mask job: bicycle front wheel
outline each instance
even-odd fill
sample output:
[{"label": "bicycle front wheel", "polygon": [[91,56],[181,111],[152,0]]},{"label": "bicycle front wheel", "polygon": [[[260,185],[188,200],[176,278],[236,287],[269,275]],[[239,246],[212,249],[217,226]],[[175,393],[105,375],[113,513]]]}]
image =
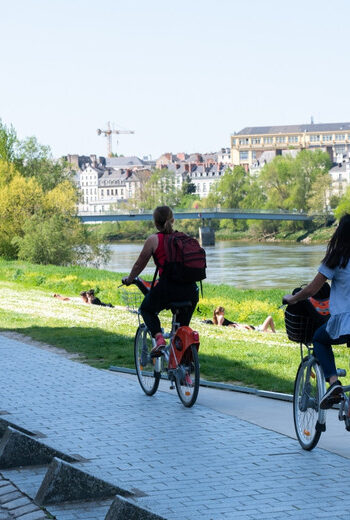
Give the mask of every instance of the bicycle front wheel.
[{"label": "bicycle front wheel", "polygon": [[181,401],[185,407],[192,407],[196,401],[198,395],[200,380],[200,373],[198,353],[197,349],[195,345],[191,345],[186,352],[182,361],[178,366],[176,370],[175,383],[178,395]]},{"label": "bicycle front wheel", "polygon": [[307,450],[311,450],[316,446],[325,427],[326,411],[319,408],[319,403],[325,392],[325,380],[322,369],[314,357],[310,364],[310,358],[305,358],[299,366],[295,382],[293,401],[293,412],[295,429],[298,440],[303,449]]},{"label": "bicycle front wheel", "polygon": [[136,371],[140,385],[143,390],[148,396],[152,396],[157,391],[161,375],[160,372],[156,372],[154,369],[155,358],[152,359],[150,354],[152,347],[152,337],[147,327],[142,323],[138,328],[135,336],[134,347],[134,355]]}]

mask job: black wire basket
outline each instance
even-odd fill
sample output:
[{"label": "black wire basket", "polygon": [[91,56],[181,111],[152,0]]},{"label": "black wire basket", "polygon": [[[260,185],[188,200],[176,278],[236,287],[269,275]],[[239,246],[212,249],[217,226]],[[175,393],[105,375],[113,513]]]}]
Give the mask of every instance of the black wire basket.
[{"label": "black wire basket", "polygon": [[140,306],[142,302],[144,297],[140,292],[141,291],[136,291],[124,289],[121,294],[121,297],[123,302],[126,306],[128,311],[132,312],[133,313],[137,313]]},{"label": "black wire basket", "polygon": [[311,343],[314,333],[320,325],[320,323],[308,316],[298,315],[290,313],[288,310],[285,310],[284,316],[287,335],[290,340],[299,343],[303,343],[307,344]]}]

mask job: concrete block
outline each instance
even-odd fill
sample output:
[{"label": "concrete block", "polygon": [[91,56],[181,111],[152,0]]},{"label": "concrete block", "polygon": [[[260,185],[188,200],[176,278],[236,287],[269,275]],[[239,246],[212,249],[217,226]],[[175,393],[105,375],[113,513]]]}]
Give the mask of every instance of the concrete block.
[{"label": "concrete block", "polygon": [[199,228],[199,240],[200,244],[204,247],[206,246],[215,245],[215,233],[213,229],[209,226],[203,226]]},{"label": "concrete block", "polygon": [[126,520],[124,519],[133,520],[166,520],[165,517],[156,514],[145,508],[139,506],[134,503],[131,499],[127,499],[120,496],[117,496],[114,500],[110,508],[105,517],[105,520]]},{"label": "concrete block", "polygon": [[9,426],[0,442],[0,469],[12,468],[20,466],[26,466],[48,464],[55,456],[70,462],[75,462],[77,459],[68,455],[66,455],[50,447],[27,435],[10,427]]},{"label": "concrete block", "polygon": [[37,505],[58,504],[64,502],[91,499],[98,499],[112,497],[119,493],[124,495],[129,493],[121,488],[94,477],[73,466],[72,465],[57,458],[54,458],[50,465],[34,500]]}]

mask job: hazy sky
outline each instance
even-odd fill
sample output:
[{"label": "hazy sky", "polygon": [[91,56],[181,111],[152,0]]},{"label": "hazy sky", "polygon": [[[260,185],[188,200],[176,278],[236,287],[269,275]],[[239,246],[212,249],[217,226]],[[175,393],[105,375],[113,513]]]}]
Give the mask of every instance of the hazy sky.
[{"label": "hazy sky", "polygon": [[309,123],[312,115],[315,122],[331,122],[350,121],[349,85],[350,17],[350,0],[295,0],[291,2],[276,0],[113,0],[1,0],[0,28],[1,55],[0,118],[7,124],[13,124],[21,138],[34,134],[41,143],[49,145],[56,156],[72,153],[106,155],[106,139],[96,133],[96,128],[105,128],[108,120],[118,128],[135,130],[135,135],[114,136],[113,151],[127,155],[151,155],[155,158],[165,151],[210,152],[229,145],[230,135],[246,126]]}]

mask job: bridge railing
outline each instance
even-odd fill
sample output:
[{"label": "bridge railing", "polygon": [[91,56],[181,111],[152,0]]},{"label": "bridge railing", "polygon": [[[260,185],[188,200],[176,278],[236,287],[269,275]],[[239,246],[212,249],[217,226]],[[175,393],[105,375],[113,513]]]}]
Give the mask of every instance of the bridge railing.
[{"label": "bridge railing", "polygon": [[[192,213],[196,215],[200,214],[204,216],[206,214],[219,213],[251,213],[258,214],[256,213],[265,214],[284,214],[310,216],[307,212],[293,210],[279,209],[260,209],[226,208],[214,207],[216,208],[192,208],[188,209],[178,208],[173,208],[173,213]],[[113,210],[93,212],[89,211],[79,211],[77,216],[108,215],[153,215],[153,210],[132,209],[128,210],[118,208]],[[321,215],[325,215],[327,212],[321,212],[317,213],[312,213],[313,216]]]}]

